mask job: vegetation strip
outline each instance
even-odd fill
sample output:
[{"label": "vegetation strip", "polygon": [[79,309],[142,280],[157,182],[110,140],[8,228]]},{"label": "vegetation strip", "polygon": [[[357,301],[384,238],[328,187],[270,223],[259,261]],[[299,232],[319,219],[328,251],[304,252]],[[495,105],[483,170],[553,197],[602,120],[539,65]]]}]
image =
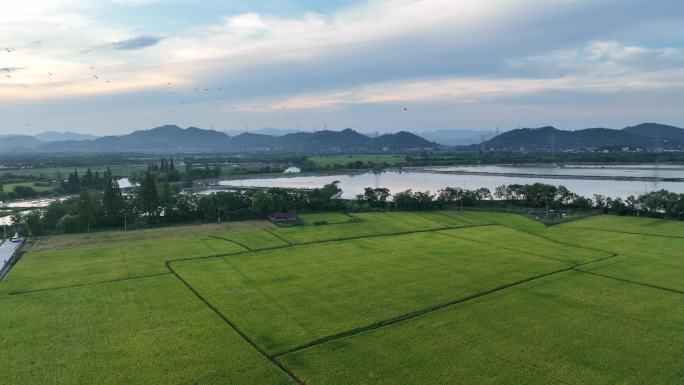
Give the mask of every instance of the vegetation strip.
[{"label": "vegetation strip", "polygon": [[596,276],[615,280],[632,284],[646,287],[654,289],[661,290],[684,295],[684,291],[679,290],[641,282],[634,281],[626,279],[611,276],[597,273],[589,271],[578,269],[574,267],[572,269],[579,272]]},{"label": "vegetation strip", "polygon": [[303,350],[332,341],[360,334],[369,331],[385,327],[415,318],[452,306],[495,293],[510,288],[514,287],[536,280],[568,271],[573,270],[575,267],[567,267],[527,278],[503,285],[484,291],[460,298],[456,300],[436,305],[413,312],[377,322],[361,327],[338,333],[314,340],[279,353],[272,355],[271,358],[275,358]]},{"label": "vegetation strip", "polygon": [[29,294],[48,291],[65,289],[82,287],[86,287],[107,284],[122,282],[127,281],[143,279],[166,275],[172,274],[168,272],[160,273],[142,276],[110,280],[105,281],[63,286],[31,290],[24,291],[10,292],[6,295],[18,295]]},{"label": "vegetation strip", "polygon": [[307,385],[304,381],[298,377],[292,371],[277,360],[274,356],[270,356],[247,335],[240,329],[217,308],[210,303],[195,289],[178,274],[172,267],[170,262],[166,262],[165,265],[170,272],[172,274],[190,290],[193,294],[216,314],[231,328],[237,333],[250,345],[266,359],[281,370],[291,378],[292,380],[301,385]]}]

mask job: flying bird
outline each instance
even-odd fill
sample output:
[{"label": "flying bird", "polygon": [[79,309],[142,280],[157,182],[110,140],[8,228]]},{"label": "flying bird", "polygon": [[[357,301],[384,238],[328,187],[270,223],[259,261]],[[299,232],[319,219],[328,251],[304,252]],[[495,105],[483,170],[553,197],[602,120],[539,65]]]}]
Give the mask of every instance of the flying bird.
[{"label": "flying bird", "polygon": [[406,107],[403,108],[404,111],[408,111],[408,108]]},{"label": "flying bird", "polygon": [[108,80],[107,79],[106,84],[110,84],[112,83]]},{"label": "flying bird", "polygon": [[8,74],[6,74],[5,77],[6,78],[12,79],[12,77]]},{"label": "flying bird", "polygon": [[50,76],[52,76],[54,75],[50,72],[48,72],[49,77]]},{"label": "flying bird", "polygon": [[95,75],[93,75],[93,78],[98,79],[99,79],[99,77]]},{"label": "flying bird", "polygon": [[9,53],[13,52],[13,49],[7,48],[5,48],[3,49]]}]

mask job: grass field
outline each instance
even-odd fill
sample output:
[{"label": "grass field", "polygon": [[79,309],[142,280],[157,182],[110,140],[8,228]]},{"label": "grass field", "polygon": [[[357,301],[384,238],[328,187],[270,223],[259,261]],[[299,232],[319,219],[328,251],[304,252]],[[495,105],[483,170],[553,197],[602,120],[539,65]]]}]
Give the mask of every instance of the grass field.
[{"label": "grass field", "polygon": [[352,162],[360,161],[364,163],[372,162],[376,164],[386,163],[391,166],[399,165],[405,162],[405,157],[396,155],[349,155],[345,156],[327,156],[309,157],[309,159],[321,167],[339,165],[344,166]]},{"label": "grass field", "polygon": [[13,191],[15,187],[20,186],[33,188],[35,190],[39,192],[51,191],[55,189],[55,186],[52,185],[48,186],[42,186],[38,185],[34,182],[22,182],[20,183],[13,183],[5,184],[4,183],[3,188],[5,192],[9,192]]},{"label": "grass field", "polygon": [[283,363],[295,369],[307,383],[314,384],[569,384],[677,384],[682,382],[683,371],[681,364],[684,353],[684,298],[679,295],[572,272],[568,272],[526,284],[514,290],[504,291],[405,322],[352,337],[334,341],[283,357]]},{"label": "grass field", "polygon": [[209,301],[226,313],[231,312],[238,324],[271,354],[345,330],[350,330],[434,305],[451,301],[533,276],[568,267],[566,263],[432,233],[417,233],[405,235],[365,239],[354,242],[337,242],[311,245],[265,252],[254,255],[231,256],[219,259],[174,263],[172,267]]},{"label": "grass field", "polygon": [[267,361],[171,275],[114,283],[20,295],[0,297],[0,324],[3,330],[0,339],[4,359],[0,361],[1,383],[16,385],[57,384],[83,385],[104,384],[290,384],[289,379]]},{"label": "grass field", "polygon": [[650,218],[624,217],[617,217],[605,215],[592,217],[576,221],[568,222],[565,226],[606,231],[613,231],[640,234],[660,235],[665,236],[684,237],[684,226],[679,222]]},{"label": "grass field", "polygon": [[[47,178],[54,178],[56,174],[60,174],[62,178],[66,178],[68,175],[76,170],[81,176],[86,173],[88,167],[56,167],[54,168],[41,168],[27,169],[5,170],[0,171],[0,174],[5,174],[9,173],[20,176],[44,176]],[[147,163],[139,165],[131,165],[111,166],[110,168],[114,176],[123,177],[130,176],[132,172],[144,173],[147,168]],[[103,173],[108,168],[104,167],[90,167],[93,173],[97,171]]]},{"label": "grass field", "polygon": [[89,234],[73,234],[39,237],[32,241],[31,246],[32,252],[91,246],[95,245],[124,244],[131,242],[153,241],[163,239],[179,239],[192,237],[213,236],[220,236],[237,231],[265,229],[273,228],[273,225],[265,221],[245,221],[220,224],[208,224],[188,226],[174,226],[132,231],[110,231],[96,232]]},{"label": "grass field", "polygon": [[470,226],[476,224],[486,224],[491,223],[483,219],[472,217],[468,214],[455,214],[449,216],[434,212],[430,213],[362,213],[352,214],[361,221],[322,226],[310,226],[283,228],[274,229],[273,233],[295,244],[364,237],[418,231],[432,230],[441,228]]},{"label": "grass field", "polygon": [[145,276],[168,273],[164,261],[185,258],[189,256],[196,257],[237,253],[246,249],[230,241],[206,237],[191,238],[149,242],[129,243],[120,245],[109,245],[90,248],[65,249],[26,254],[6,279],[0,282],[0,292],[20,292],[112,281]]},{"label": "grass field", "polygon": [[409,384],[684,384],[684,253],[684,223],[649,219],[599,216],[548,227],[523,216],[503,213],[440,211],[436,212],[352,214],[356,221],[343,214],[306,214],[303,226],[276,228],[265,222],[234,223],[56,237],[39,239],[0,284],[0,345],[11,359],[0,359],[0,379],[13,384],[127,384]]}]

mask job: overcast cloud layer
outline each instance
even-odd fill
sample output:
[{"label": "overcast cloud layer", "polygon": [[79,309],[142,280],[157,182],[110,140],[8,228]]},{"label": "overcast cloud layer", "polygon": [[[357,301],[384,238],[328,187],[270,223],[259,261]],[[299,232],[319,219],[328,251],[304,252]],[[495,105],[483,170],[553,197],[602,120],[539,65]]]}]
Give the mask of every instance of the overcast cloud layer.
[{"label": "overcast cloud layer", "polygon": [[0,135],[58,130],[102,134],[120,133],[165,124],[230,130],[267,127],[312,129],[352,127],[361,131],[429,130],[450,128],[501,129],[552,124],[567,129],[603,126],[617,128],[650,120],[684,126],[681,102],[684,96],[684,2],[677,0],[464,0],[272,1],[126,0],[33,0],[2,5],[0,20]]}]

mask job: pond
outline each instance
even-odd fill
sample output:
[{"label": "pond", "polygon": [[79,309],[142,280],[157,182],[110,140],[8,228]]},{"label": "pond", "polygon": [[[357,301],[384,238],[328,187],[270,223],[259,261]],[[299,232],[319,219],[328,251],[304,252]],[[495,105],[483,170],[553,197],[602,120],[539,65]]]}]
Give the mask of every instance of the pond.
[{"label": "pond", "polygon": [[[353,175],[328,175],[267,178],[221,181],[219,185],[230,187],[272,187],[313,189],[338,180],[344,198],[351,199],[363,192],[365,187],[387,187],[393,194],[409,189],[416,191],[430,191],[434,193],[446,187],[457,187],[469,189],[488,188],[493,191],[499,185],[541,183],[566,186],[570,191],[589,197],[598,194],[606,196],[625,198],[630,195],[637,195],[661,189],[665,189],[679,193],[684,193],[684,182],[664,182],[651,177],[652,180],[622,180],[608,179],[612,177],[619,177],[623,169],[615,168],[613,173],[599,169],[579,170],[589,172],[577,174],[602,178],[600,179],[583,179],[578,176],[562,177],[551,173],[541,174],[539,168],[527,168],[519,171],[517,175],[510,171],[512,166],[478,166],[480,170],[497,170],[503,175],[491,174],[482,175],[465,173],[461,174],[444,172],[449,170],[441,169],[402,171],[388,171],[380,173],[365,173]],[[651,170],[643,169],[644,173],[633,175],[646,177]],[[669,170],[677,177],[679,170]],[[468,170],[478,170],[476,167]],[[553,178],[546,177],[553,174]]]}]

